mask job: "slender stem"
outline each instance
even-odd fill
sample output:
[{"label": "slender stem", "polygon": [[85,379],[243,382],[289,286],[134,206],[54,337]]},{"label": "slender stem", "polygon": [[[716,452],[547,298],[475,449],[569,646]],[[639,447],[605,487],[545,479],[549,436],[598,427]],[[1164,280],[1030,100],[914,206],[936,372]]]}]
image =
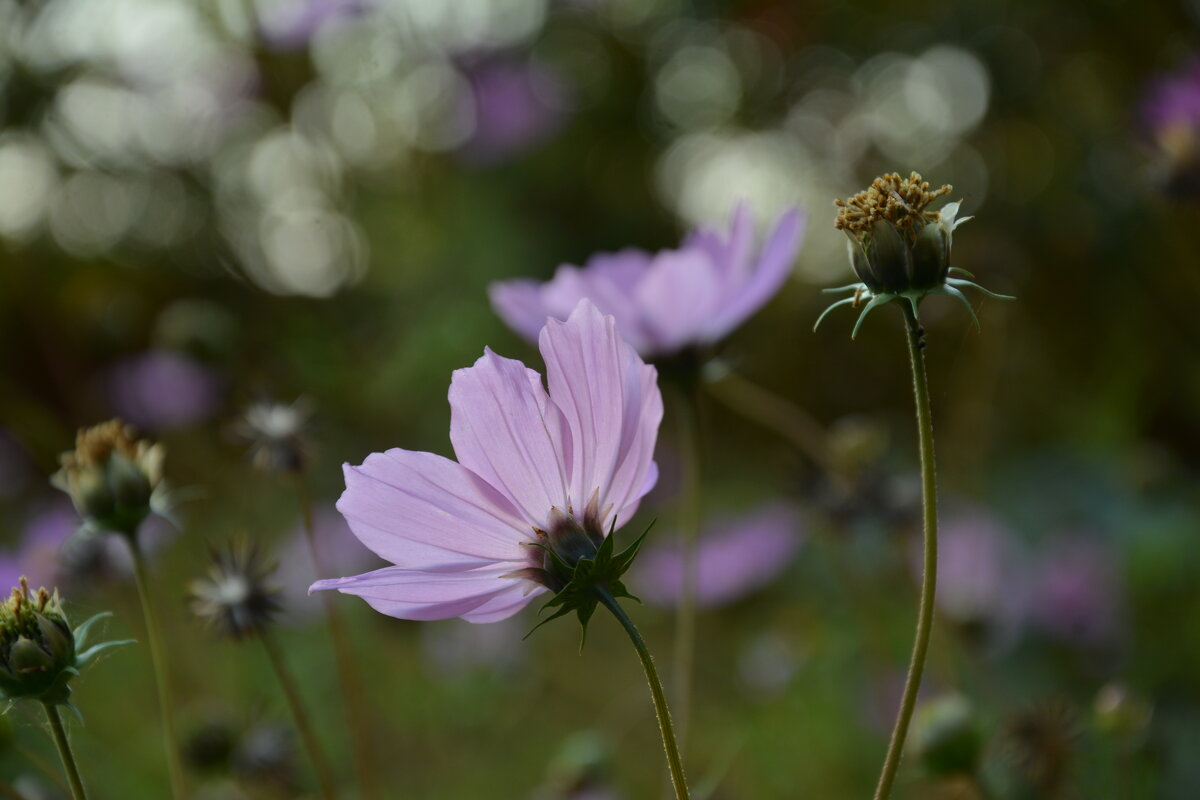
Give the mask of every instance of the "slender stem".
[{"label": "slender stem", "polygon": [[924,332],[911,307],[901,303],[907,325],[907,341],[912,371],[921,468],[924,535],[923,576],[914,646],[899,711],[875,794],[875,800],[885,800],[889,797],[899,764],[920,685],[932,628],[937,567],[937,531],[936,476],[930,402],[924,358]]},{"label": "slender stem", "polygon": [[77,768],[64,727],[57,709],[55,705],[48,703],[42,703],[49,722],[53,737],[63,764],[74,800],[86,800],[87,795]]},{"label": "slender stem", "polygon": [[183,800],[186,796],[184,774],[178,737],[172,711],[171,694],[168,682],[169,670],[154,603],[150,595],[144,556],[135,535],[126,536],[132,555],[134,576],[142,609],[158,695],[172,796],[177,800]]},{"label": "slender stem", "polygon": [[673,665],[674,699],[678,721],[676,725],[682,749],[686,749],[688,730],[696,634],[698,566],[697,541],[698,535],[701,474],[699,447],[699,421],[698,395],[693,387],[687,386],[681,391],[678,414],[679,424],[679,442],[682,477],[682,488],[680,503],[679,531],[682,561],[682,577],[676,622]]},{"label": "slender stem", "polygon": [[707,384],[709,393],[729,408],[746,418],[774,431],[785,438],[816,465],[828,471],[829,463],[827,436],[822,426],[798,405],[733,371],[729,371],[718,380]]},{"label": "slender stem", "polygon": [[[351,653],[351,645],[337,606],[335,593],[321,592],[320,596],[329,629],[345,709],[347,725],[351,734],[356,768],[363,800],[373,800],[379,796],[372,742],[361,688],[363,684]],[[317,578],[331,577],[319,552],[316,542],[311,495],[304,474],[299,472],[295,477],[297,496],[305,533]]]},{"label": "slender stem", "polygon": [[627,633],[637,652],[645,672],[662,738],[668,767],[677,800],[689,800],[690,796],[677,743],[666,696],[653,659],[644,640],[634,624],[610,593],[603,589],[598,589],[600,602],[613,613]]},{"label": "slender stem", "polygon": [[284,693],[303,744],[309,756],[313,769],[321,788],[322,796],[328,800],[335,800],[337,795],[331,769],[322,751],[302,701],[298,687],[294,678],[284,661],[278,646],[270,635],[264,632],[259,636]]}]

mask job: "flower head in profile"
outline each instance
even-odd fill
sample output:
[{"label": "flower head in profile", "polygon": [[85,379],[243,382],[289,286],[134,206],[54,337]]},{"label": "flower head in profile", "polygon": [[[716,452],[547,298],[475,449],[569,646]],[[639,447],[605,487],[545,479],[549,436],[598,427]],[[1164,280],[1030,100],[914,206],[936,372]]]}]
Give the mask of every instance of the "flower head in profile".
[{"label": "flower head in profile", "polygon": [[[618,334],[616,322],[583,300],[565,321],[548,320],[538,342],[546,365],[546,389],[539,374],[488,349],[474,366],[454,372],[449,392],[451,415],[450,435],[457,461],[429,453],[394,449],[368,456],[361,466],[345,466],[346,489],[337,505],[360,542],[394,565],[354,577],[317,581],[312,590],[333,589],[360,596],[378,611],[401,619],[430,620],[457,617],[479,623],[507,619],[548,587],[557,593],[553,601],[573,597],[585,572],[616,595],[627,554],[613,555],[611,533],[628,521],[658,476],[652,457],[663,408],[655,369],[645,364]],[[575,608],[572,603],[558,602],[560,614]]]},{"label": "flower head in profile", "polygon": [[[935,212],[928,207],[953,189],[948,184],[935,189],[916,172],[905,179],[895,172],[877,177],[868,188],[847,199],[834,201],[840,209],[834,226],[847,234],[851,266],[861,282],[825,291],[833,293],[852,291],[852,296],[835,302],[818,317],[814,330],[831,310],[843,305],[864,306],[852,332],[854,339],[868,314],[876,308],[894,300],[910,303],[914,317],[919,318],[918,304],[926,295],[942,295],[952,297],[962,302],[978,328],[978,321],[970,303],[959,289],[970,286],[996,298],[1013,299],[990,291],[969,280],[969,272],[949,266],[953,231],[971,218],[957,218],[960,202],[950,202]],[[968,276],[964,278],[950,277],[952,273]]]},{"label": "flower head in profile", "polygon": [[564,319],[582,298],[588,298],[604,313],[614,315],[620,334],[644,357],[670,356],[688,348],[712,345],[731,332],[775,295],[787,278],[802,237],[805,218],[795,209],[781,217],[761,249],[755,251],[753,218],[744,203],[735,210],[728,236],[702,229],[691,234],[679,249],[652,254],[633,249],[594,255],[583,268],[564,264],[547,283],[524,279],[495,283],[489,289],[494,310],[513,330],[531,341],[536,339],[547,317]]},{"label": "flower head in profile", "polygon": [[60,455],[61,468],[51,478],[52,485],[68,494],[88,530],[96,532],[117,532],[132,537],[146,517],[153,511],[165,511],[162,479],[163,445],[137,438],[134,428],[115,419],[96,426],[78,430],[75,449]]}]

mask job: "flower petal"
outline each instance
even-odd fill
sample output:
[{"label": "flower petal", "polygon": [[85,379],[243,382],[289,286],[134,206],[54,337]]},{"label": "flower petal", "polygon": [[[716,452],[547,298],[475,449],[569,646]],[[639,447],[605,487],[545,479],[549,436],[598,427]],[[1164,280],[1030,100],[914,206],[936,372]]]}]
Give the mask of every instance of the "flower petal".
[{"label": "flower petal", "polygon": [[709,323],[705,331],[705,340],[715,341],[728,333],[765,304],[779,291],[790,273],[804,230],[806,219],[798,210],[793,209],[784,215],[776,225],[763,248],[754,271]]},{"label": "flower petal", "polygon": [[641,309],[634,298],[638,285],[648,272],[653,257],[643,251],[630,248],[616,253],[600,253],[590,258],[583,269],[568,265],[559,267],[554,278],[542,288],[542,301],[556,319],[565,320],[582,299],[589,299],[604,313],[614,316],[621,333],[638,351],[649,343]]},{"label": "flower petal", "polygon": [[735,206],[731,219],[728,239],[712,229],[699,229],[688,236],[681,249],[698,248],[708,253],[719,274],[722,285],[728,291],[741,284],[749,277],[751,268],[751,253],[754,243],[754,226],[753,217],[748,203],[742,199]]},{"label": "flower petal", "polygon": [[359,575],[315,582],[309,591],[334,590],[361,597],[379,612],[398,618],[413,620],[431,620],[461,617],[474,622],[497,621],[515,613],[540,592],[541,588],[523,580],[504,576],[510,567],[492,567],[449,574],[393,567],[388,567]]},{"label": "flower petal", "polygon": [[540,335],[540,348],[546,363],[551,403],[561,411],[571,441],[569,468],[571,498],[578,513],[598,489],[602,522],[611,507],[619,525],[631,516],[639,500],[652,487],[653,453],[663,408],[655,367],[646,365],[617,332],[615,319],[604,315],[590,301],[582,300],[565,323],[550,319]]},{"label": "flower petal", "polygon": [[638,286],[636,296],[638,304],[646,310],[645,325],[651,337],[650,344],[642,352],[671,353],[697,340],[702,331],[711,323],[722,302],[722,277],[708,253],[697,249],[674,251],[663,251],[657,255],[646,277]]},{"label": "flower petal", "polygon": [[459,462],[505,494],[522,514],[528,526],[545,527],[551,507],[563,508],[569,498],[564,461],[570,443],[564,440],[562,421],[557,409],[549,405],[539,375],[518,361],[501,357],[486,348],[485,353],[472,368],[455,370],[449,392],[452,413],[450,435]]},{"label": "flower petal", "polygon": [[502,320],[520,336],[530,342],[535,343],[549,313],[541,301],[541,286],[535,281],[527,279],[520,279],[511,281],[493,282],[487,290],[493,309]]},{"label": "flower petal", "polygon": [[396,449],[370,455],[361,466],[344,465],[346,489],[337,503],[338,510],[345,516],[355,536],[380,557],[399,565],[433,571],[452,571],[526,559],[520,543],[529,539],[528,526],[507,498],[461,465],[435,454]]}]

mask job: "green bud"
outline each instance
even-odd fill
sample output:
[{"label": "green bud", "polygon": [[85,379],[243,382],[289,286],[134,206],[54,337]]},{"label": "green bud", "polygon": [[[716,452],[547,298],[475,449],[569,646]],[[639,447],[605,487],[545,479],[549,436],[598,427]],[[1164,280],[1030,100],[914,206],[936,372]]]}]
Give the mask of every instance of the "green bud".
[{"label": "green bud", "polygon": [[912,289],[931,289],[944,283],[949,273],[950,233],[943,221],[940,220],[924,225],[912,244]]},{"label": "green bud", "polygon": [[983,742],[973,711],[968,701],[959,694],[941,696],[923,704],[916,712],[909,741],[910,750],[930,774],[937,776],[974,773],[980,760]]},{"label": "green bud", "polygon": [[913,264],[912,254],[909,243],[891,222],[882,220],[875,223],[866,242],[870,273],[875,279],[877,288],[872,288],[873,292],[901,293],[910,287]]}]

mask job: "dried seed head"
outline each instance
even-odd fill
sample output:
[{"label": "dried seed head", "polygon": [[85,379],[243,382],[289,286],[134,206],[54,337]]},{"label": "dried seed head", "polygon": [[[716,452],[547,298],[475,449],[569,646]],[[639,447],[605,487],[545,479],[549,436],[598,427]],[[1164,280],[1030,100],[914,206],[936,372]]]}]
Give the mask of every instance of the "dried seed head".
[{"label": "dried seed head", "polygon": [[274,620],[281,608],[279,601],[281,590],[270,581],[277,565],[265,559],[257,546],[241,541],[234,541],[221,548],[210,551],[210,567],[207,576],[190,582],[191,610],[220,633],[235,639],[242,639],[264,631]]},{"label": "dried seed head", "polygon": [[835,221],[835,228],[853,233],[869,233],[878,221],[885,220],[902,230],[911,230],[917,222],[922,223],[938,219],[937,212],[926,212],[926,207],[936,199],[949,193],[953,188],[948,184],[935,189],[916,172],[911,172],[908,178],[901,178],[898,173],[885,174],[874,179],[869,187],[847,199],[834,200],[840,210]]}]

